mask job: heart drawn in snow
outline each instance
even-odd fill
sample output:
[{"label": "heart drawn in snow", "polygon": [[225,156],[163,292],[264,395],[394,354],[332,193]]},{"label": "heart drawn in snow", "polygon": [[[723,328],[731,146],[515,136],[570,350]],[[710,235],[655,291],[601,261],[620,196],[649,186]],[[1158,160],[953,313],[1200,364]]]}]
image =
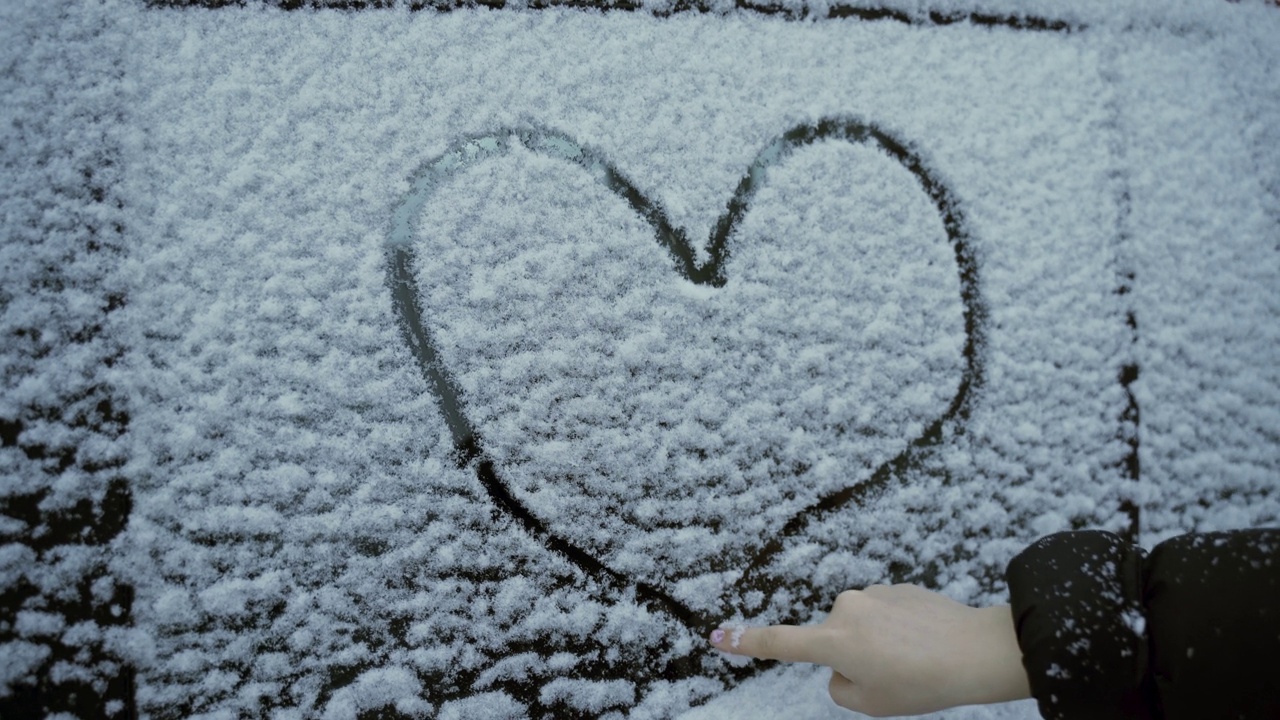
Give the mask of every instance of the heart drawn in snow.
[{"label": "heart drawn in snow", "polygon": [[[865,121],[833,117],[794,128],[765,146],[744,174],[700,257],[681,230],[599,153],[554,130],[510,129],[464,139],[420,167],[395,212],[388,244],[390,286],[401,329],[452,435],[460,467],[472,467],[494,504],[549,549],[570,561],[615,596],[624,592],[700,635],[754,594],[754,605],[784,584],[771,563],[816,523],[903,479],[917,461],[962,427],[982,377],[983,304],[964,221],[949,191],[906,144]],[[617,242],[592,235],[586,249],[530,249],[520,223],[536,223],[489,197],[453,198],[470,221],[487,213],[500,217],[486,235],[507,244],[499,251],[473,244],[429,256],[445,276],[424,284],[418,253],[420,215],[463,175],[507,154],[520,156],[536,168],[574,172],[573,199],[596,193],[625,200],[633,227],[616,229]],[[834,254],[830,245],[804,245],[807,228],[843,238],[860,219],[804,215],[809,198],[790,198],[765,181],[823,145],[829,140],[858,156],[815,155],[811,176],[836,167],[876,192],[877,221]],[[793,593],[774,619],[796,619],[795,601],[827,603],[841,588],[809,588]],[[708,672],[706,664],[668,658],[649,675],[666,679]],[[464,294],[466,324],[447,322],[439,301]],[[530,282],[558,272],[557,286],[524,297]],[[570,244],[564,227],[553,227],[549,246]],[[553,224],[575,224],[578,206]],[[631,242],[637,233],[656,236],[657,244]],[[606,296],[574,300],[580,287]],[[920,230],[923,206],[933,230]],[[863,177],[847,169],[866,160]],[[595,219],[608,230],[616,214]]]}]

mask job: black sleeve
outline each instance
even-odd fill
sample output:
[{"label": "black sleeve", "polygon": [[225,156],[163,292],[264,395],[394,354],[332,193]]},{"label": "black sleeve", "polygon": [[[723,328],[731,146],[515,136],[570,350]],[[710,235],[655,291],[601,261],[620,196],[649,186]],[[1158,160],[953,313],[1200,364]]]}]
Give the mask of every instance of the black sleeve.
[{"label": "black sleeve", "polygon": [[1184,535],[1159,544],[1149,555],[1112,534],[1096,531],[1062,533],[1042,538],[1015,557],[1007,571],[1013,617],[1030,686],[1043,717],[1049,720],[1211,720],[1221,718],[1255,720],[1280,718],[1280,529]]}]

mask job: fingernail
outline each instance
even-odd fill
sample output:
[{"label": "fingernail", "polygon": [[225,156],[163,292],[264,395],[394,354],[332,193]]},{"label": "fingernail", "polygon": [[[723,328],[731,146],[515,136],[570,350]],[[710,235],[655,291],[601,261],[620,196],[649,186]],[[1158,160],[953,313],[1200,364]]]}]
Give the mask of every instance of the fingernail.
[{"label": "fingernail", "polygon": [[725,633],[723,629],[716,629],[711,632],[710,637],[711,644],[717,645],[721,644],[725,638]]}]

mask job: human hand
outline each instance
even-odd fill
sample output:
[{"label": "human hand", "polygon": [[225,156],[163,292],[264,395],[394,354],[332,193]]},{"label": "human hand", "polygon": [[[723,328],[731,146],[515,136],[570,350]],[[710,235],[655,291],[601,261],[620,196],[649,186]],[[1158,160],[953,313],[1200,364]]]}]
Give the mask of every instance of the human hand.
[{"label": "human hand", "polygon": [[746,629],[739,634],[722,628],[711,633],[712,645],[723,652],[757,658],[823,664],[833,669],[829,690],[836,704],[872,716],[917,715],[959,705],[994,703],[1031,697],[1009,607],[972,608],[915,585],[876,586],[840,593],[826,621],[810,626],[780,625]]}]

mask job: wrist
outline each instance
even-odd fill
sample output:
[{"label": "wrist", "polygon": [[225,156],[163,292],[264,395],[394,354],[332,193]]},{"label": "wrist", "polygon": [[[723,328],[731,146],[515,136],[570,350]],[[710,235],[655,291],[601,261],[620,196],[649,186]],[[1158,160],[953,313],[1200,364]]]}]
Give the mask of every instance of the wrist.
[{"label": "wrist", "polygon": [[986,704],[1006,702],[1030,697],[1030,688],[1022,661],[1022,655],[1017,639],[1010,606],[1003,605],[992,607],[974,609],[971,625],[972,635],[968,657],[962,659],[961,676],[966,678],[964,704]]}]

